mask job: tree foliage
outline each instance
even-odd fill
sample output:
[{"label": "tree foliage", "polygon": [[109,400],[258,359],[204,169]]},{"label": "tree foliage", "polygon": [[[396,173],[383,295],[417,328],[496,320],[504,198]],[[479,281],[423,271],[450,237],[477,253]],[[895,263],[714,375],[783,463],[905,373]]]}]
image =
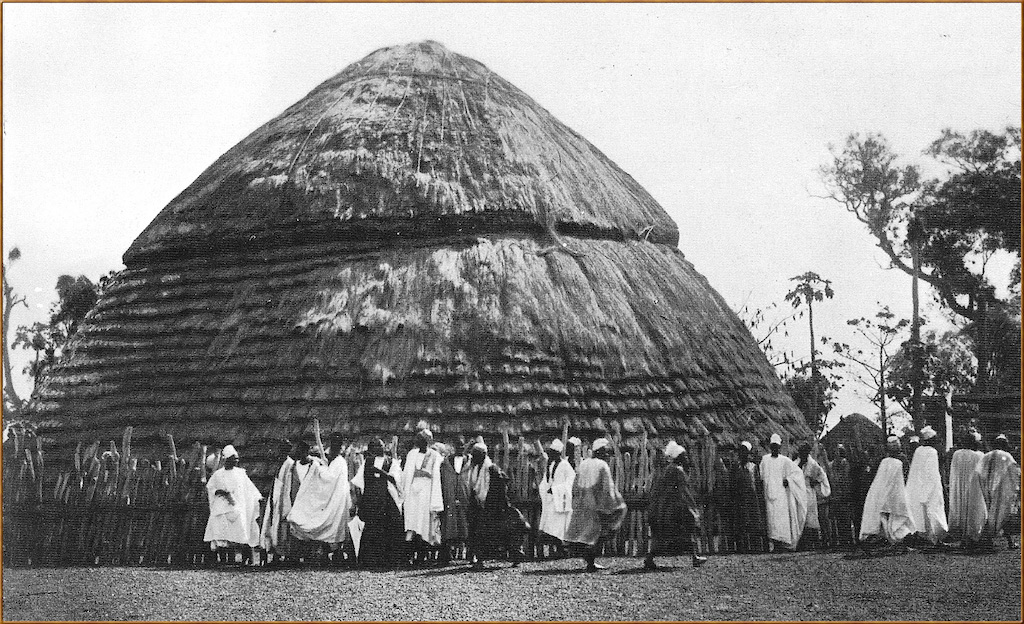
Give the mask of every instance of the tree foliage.
[{"label": "tree foliage", "polygon": [[[852,375],[854,379],[869,391],[868,398],[879,406],[879,421],[885,431],[890,430],[890,411],[886,401],[891,383],[890,377],[896,356],[903,341],[899,340],[911,323],[906,319],[898,319],[888,306],[881,306],[872,318],[862,317],[848,320],[847,323],[860,338],[862,345],[858,346],[840,342],[833,342],[833,349],[837,356],[854,365]],[[910,371],[908,371],[908,388],[910,383]],[[907,405],[903,404],[904,409],[908,412]]]},{"label": "tree foliage", "polygon": [[33,379],[35,390],[43,373],[60,359],[66,346],[76,333],[82,321],[95,304],[101,294],[101,286],[107,285],[114,274],[110,273],[99,280],[99,286],[83,275],[75,277],[68,275],[59,276],[55,288],[58,296],[57,300],[51,305],[48,323],[37,322],[31,325],[25,325],[18,327],[15,338],[11,346],[34,351],[35,357],[22,371]]},{"label": "tree foliage", "polygon": [[999,249],[1020,254],[1020,129],[1010,127],[1002,135],[979,129],[965,135],[946,129],[924,152],[947,166],[950,172],[944,179],[923,180],[917,165],[897,165],[897,157],[881,134],[851,134],[841,149],[831,148],[833,161],[820,172],[830,195],[865,225],[894,267],[912,275],[910,245],[915,242],[921,245],[923,271],[918,276],[936,289],[941,301],[956,313],[970,320],[977,320],[977,301],[982,289],[992,286],[984,274],[985,256]]},{"label": "tree foliage", "polygon": [[[924,371],[925,391],[932,395],[943,395],[968,392],[973,388],[976,371],[976,361],[973,355],[973,342],[965,333],[958,331],[948,331],[941,334],[933,330],[926,333],[922,339],[924,359]],[[905,343],[892,359],[889,385],[887,389],[887,395],[898,402],[906,409],[912,394],[912,354],[908,350],[909,344]]]}]

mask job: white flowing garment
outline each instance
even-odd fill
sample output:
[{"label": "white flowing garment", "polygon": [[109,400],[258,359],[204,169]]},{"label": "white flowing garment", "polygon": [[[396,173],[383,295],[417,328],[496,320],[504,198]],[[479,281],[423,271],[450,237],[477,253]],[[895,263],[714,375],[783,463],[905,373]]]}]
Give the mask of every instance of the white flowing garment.
[{"label": "white flowing garment", "polygon": [[545,471],[539,487],[542,506],[542,512],[539,524],[539,530],[559,540],[564,540],[566,530],[571,519],[572,505],[572,488],[575,477],[575,472],[568,460],[562,459],[554,469],[550,481],[547,474],[552,471],[549,466]]},{"label": "white flowing garment", "polygon": [[[231,469],[221,468],[214,472],[206,486],[209,500],[210,512],[203,541],[211,542],[211,547],[225,546],[229,543],[242,544],[254,547],[259,545],[260,533],[257,521],[259,514],[259,502],[263,497],[250,479],[244,469],[237,467]],[[228,492],[233,499],[233,505],[225,497],[214,495],[219,489]]]},{"label": "white flowing garment", "polygon": [[1009,453],[997,449],[985,454],[975,467],[975,479],[971,494],[971,504],[984,510],[984,515],[980,516],[975,515],[970,518],[966,530],[966,537],[977,541],[983,535],[994,538],[1001,532],[1008,518],[1020,510],[1021,469],[1014,459]]},{"label": "white flowing garment", "polygon": [[938,543],[948,532],[943,493],[936,449],[928,446],[920,446],[915,450],[907,478],[906,489],[910,515],[918,532],[932,544]]},{"label": "white flowing garment", "polygon": [[415,448],[409,451],[403,471],[402,485],[402,493],[404,497],[404,508],[405,530],[415,532],[425,541],[431,544],[439,544],[441,539],[440,530],[440,518],[438,514],[444,510],[440,474],[440,465],[443,459],[438,452],[428,447],[425,453]]},{"label": "white flowing garment", "polygon": [[348,463],[344,456],[339,455],[326,465],[320,459],[314,462],[299,489],[287,518],[293,535],[301,540],[325,542],[329,544],[338,544],[345,541],[351,503],[350,489],[351,485],[348,478]]},{"label": "white flowing garment", "polygon": [[902,462],[897,458],[886,457],[880,463],[865,500],[861,522],[860,540],[878,534],[893,544],[897,543],[916,531],[914,522],[909,513],[909,505],[903,479]]},{"label": "white flowing garment", "polygon": [[[818,515],[818,498],[828,498],[831,494],[830,484],[826,472],[813,457],[808,456],[807,461],[802,468],[805,479],[807,504],[807,511],[805,528],[820,529],[820,523]],[[818,481],[814,487],[810,485],[811,480]]]},{"label": "white flowing garment", "polygon": [[[978,486],[974,481],[978,478],[974,470],[984,455],[984,452],[968,449],[959,449],[952,455],[950,468],[949,505],[949,514],[948,518],[949,532],[957,538],[962,538],[969,524],[977,526],[983,523],[986,515],[984,501],[978,496],[973,502],[970,495],[972,488]],[[968,520],[973,517],[973,521]]]},{"label": "white flowing garment", "polygon": [[[767,454],[762,457],[760,471],[765,493],[768,537],[783,544],[791,550],[796,548],[804,528],[807,515],[807,495],[803,472],[792,459],[781,454],[776,457]],[[785,478],[788,482],[788,488],[782,484]]]}]

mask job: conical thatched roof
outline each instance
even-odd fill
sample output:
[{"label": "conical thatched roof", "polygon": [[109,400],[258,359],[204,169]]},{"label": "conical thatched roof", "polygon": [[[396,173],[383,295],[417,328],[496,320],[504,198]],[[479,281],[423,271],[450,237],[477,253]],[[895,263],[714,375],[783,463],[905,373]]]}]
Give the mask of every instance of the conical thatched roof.
[{"label": "conical thatched roof", "polygon": [[131,423],[141,444],[166,431],[179,439],[242,445],[249,456],[276,461],[278,439],[300,436],[317,416],[326,428],[362,435],[408,431],[422,418],[442,433],[553,435],[566,420],[580,436],[620,432],[627,444],[641,433],[690,439],[711,434],[719,443],[783,431],[796,438],[811,434],[742,323],[677,248],[677,227],[650,195],[594,147],[488,68],[431,42],[381,49],[341,72],[227,152],[157,216],[125,254],[126,268],[85,321],[67,359],[44,380],[39,405],[47,435],[72,448],[78,439],[115,438]]},{"label": "conical thatched roof", "polygon": [[852,413],[845,416],[823,436],[821,442],[830,449],[834,449],[836,445],[841,444],[851,447],[869,448],[873,446],[884,447],[886,442],[886,436],[883,430],[877,424],[867,417],[858,413]]}]

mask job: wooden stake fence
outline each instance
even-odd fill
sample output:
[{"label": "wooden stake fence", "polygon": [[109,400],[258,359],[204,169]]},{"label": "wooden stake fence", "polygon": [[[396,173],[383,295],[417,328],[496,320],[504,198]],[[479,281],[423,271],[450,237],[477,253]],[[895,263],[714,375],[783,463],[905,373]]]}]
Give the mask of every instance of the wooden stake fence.
[{"label": "wooden stake fence", "polygon": [[[156,461],[132,455],[130,426],[124,433],[120,446],[111,441],[104,450],[98,442],[76,450],[73,469],[55,475],[44,488],[45,463],[40,439],[17,434],[5,450],[3,477],[3,540],[5,565],[191,565],[212,561],[212,552],[202,540],[209,512],[205,484],[209,467],[205,463],[210,450],[196,443],[181,456],[172,438],[168,437],[169,454]],[[616,537],[605,545],[605,555],[639,556],[647,552],[649,536],[646,515],[647,498],[665,459],[644,434],[639,449],[622,452],[617,436],[612,442],[614,455],[610,462],[611,472],[630,509]],[[540,556],[541,549],[535,534],[541,511],[538,486],[547,462],[539,441],[511,440],[507,432],[493,453],[496,462],[510,476],[512,499],[535,528],[527,543],[528,556]],[[699,540],[703,552],[727,552],[733,549],[731,543],[721,535],[724,524],[723,496],[716,494],[716,448],[708,441],[690,448],[693,465],[690,471],[695,497],[702,506]],[[346,453],[352,475],[360,460],[359,449],[349,448]],[[589,444],[577,449],[576,464],[589,454]],[[392,438],[392,449],[398,449],[398,438]]]}]

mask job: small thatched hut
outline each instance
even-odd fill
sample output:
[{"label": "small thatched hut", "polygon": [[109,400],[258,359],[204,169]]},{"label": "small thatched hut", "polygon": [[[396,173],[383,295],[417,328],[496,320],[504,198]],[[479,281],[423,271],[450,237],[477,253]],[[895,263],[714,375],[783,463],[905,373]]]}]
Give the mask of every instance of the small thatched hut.
[{"label": "small thatched hut", "polygon": [[40,388],[39,415],[44,434],[64,449],[80,440],[117,439],[126,424],[134,425],[136,446],[160,443],[160,434],[172,433],[178,440],[240,445],[251,463],[279,461],[279,440],[308,433],[312,418],[352,436],[408,432],[423,418],[441,435],[474,432],[495,440],[501,431],[530,437],[560,432],[565,421],[582,438],[618,432],[627,446],[641,435],[734,442],[741,436],[762,439],[777,430],[798,438],[811,434],[741,321],[678,250],[678,227],[650,195],[608,158],[523,93],[482,65],[430,41],[378,50],[330,79],[224,154],[160,213],[123,255],[126,268],[86,319],[65,361],[53,369]]},{"label": "small thatched hut", "polygon": [[825,434],[820,441],[821,445],[828,449],[831,457],[833,455],[837,445],[842,444],[848,448],[858,448],[866,450],[873,448],[884,449],[886,442],[886,434],[877,424],[867,417],[858,413],[853,413],[841,417],[840,421]]}]

